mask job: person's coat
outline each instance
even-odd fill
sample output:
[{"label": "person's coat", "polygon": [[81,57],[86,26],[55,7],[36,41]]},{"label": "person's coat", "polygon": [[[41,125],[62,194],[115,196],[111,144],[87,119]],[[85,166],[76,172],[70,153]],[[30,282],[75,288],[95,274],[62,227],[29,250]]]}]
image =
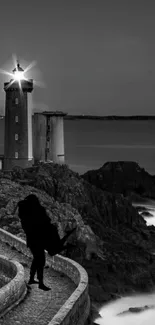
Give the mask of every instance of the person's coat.
[{"label": "person's coat", "polygon": [[18,204],[18,213],[21,223],[23,229],[26,235],[26,239],[27,245],[30,248],[35,246],[41,247],[51,252],[51,255],[55,255],[59,249],[60,243],[60,239],[57,228],[55,225],[51,224],[51,220],[48,216],[44,207],[40,205],[39,200],[37,204],[34,199],[34,202],[31,201],[31,206],[29,200],[24,200],[20,201]]}]

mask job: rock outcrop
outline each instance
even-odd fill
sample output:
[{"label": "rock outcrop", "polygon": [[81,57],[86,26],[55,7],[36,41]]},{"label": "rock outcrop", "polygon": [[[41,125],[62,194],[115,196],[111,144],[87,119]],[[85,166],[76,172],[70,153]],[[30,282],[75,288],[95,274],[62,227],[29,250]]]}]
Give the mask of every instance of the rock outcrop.
[{"label": "rock outcrop", "polygon": [[146,217],[153,217],[153,214],[149,213],[151,212],[146,211],[144,212],[143,213],[142,211],[141,216]]},{"label": "rock outcrop", "polygon": [[60,237],[64,236],[65,231],[77,225],[76,234],[72,235],[70,240],[73,245],[69,250],[63,253],[81,264],[87,270],[89,277],[89,290],[91,299],[95,304],[99,304],[127,293],[137,290],[146,291],[151,290],[155,282],[155,260],[154,256],[151,252],[155,250],[155,227],[147,227],[144,219],[138,214],[137,210],[133,207],[128,199],[124,198],[122,194],[106,191],[91,184],[76,173],[72,171],[65,165],[60,166],[56,164],[41,163],[28,169],[15,168],[10,172],[0,172],[0,227],[5,229],[23,238],[24,234],[21,227],[17,212],[15,209],[17,202],[26,196],[31,193],[35,193],[51,218],[51,222],[56,223],[59,231]]},{"label": "rock outcrop", "polygon": [[82,175],[83,178],[93,184],[100,189],[112,192],[112,191],[123,194],[125,196],[129,196],[134,192],[136,200],[136,194],[138,201],[142,197],[155,198],[155,176],[152,176],[142,168],[136,162],[124,161],[119,161],[117,162],[109,162],[105,163],[102,167],[97,170],[91,170]]},{"label": "rock outcrop", "polygon": [[124,316],[125,314],[134,313],[140,313],[147,310],[154,309],[155,309],[155,305],[144,305],[146,306],[134,307],[130,307],[129,309],[117,314],[117,316]]}]

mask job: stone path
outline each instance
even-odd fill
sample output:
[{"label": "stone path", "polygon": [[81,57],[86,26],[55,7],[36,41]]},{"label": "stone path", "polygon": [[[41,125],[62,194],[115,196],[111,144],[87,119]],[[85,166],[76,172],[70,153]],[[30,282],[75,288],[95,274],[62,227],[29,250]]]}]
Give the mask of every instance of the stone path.
[{"label": "stone path", "polygon": [[[46,268],[45,266],[44,273],[45,285],[51,287],[51,291],[45,292],[39,289],[37,284],[32,284],[30,290],[23,301],[17,306],[6,314],[4,317],[0,318],[0,325],[17,325],[15,324],[28,325],[32,324],[35,325],[47,325],[50,321],[76,288],[74,283],[66,276],[55,271],[51,268]],[[29,269],[31,260],[20,253],[14,249],[11,249],[10,246],[5,244],[0,241],[0,254],[15,260],[19,262],[24,266],[25,274],[25,279],[27,283],[29,275]]]}]

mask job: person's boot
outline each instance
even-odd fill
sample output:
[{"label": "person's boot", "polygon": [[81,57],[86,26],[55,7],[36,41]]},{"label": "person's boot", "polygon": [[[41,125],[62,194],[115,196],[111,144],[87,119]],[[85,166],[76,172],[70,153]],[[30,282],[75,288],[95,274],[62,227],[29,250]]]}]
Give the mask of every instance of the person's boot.
[{"label": "person's boot", "polygon": [[43,268],[42,267],[38,269],[37,272],[37,277],[39,281],[39,287],[38,285],[39,289],[46,291],[48,291],[52,289],[44,285],[43,280]]},{"label": "person's boot", "polygon": [[50,288],[46,286],[45,286],[43,282],[40,282],[39,285],[39,289],[46,291],[48,291],[52,289]]}]

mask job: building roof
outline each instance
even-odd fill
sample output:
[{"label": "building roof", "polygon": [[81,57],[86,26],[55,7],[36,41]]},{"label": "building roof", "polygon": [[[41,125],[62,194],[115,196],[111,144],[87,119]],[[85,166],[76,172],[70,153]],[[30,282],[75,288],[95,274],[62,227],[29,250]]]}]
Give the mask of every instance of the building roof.
[{"label": "building roof", "polygon": [[19,71],[23,72],[24,71],[22,67],[20,65],[18,61],[17,62],[17,66],[13,69],[13,73],[17,72],[15,71]]},{"label": "building roof", "polygon": [[61,111],[44,111],[42,112],[36,112],[33,114],[39,114],[51,116],[65,116],[68,114]]}]

